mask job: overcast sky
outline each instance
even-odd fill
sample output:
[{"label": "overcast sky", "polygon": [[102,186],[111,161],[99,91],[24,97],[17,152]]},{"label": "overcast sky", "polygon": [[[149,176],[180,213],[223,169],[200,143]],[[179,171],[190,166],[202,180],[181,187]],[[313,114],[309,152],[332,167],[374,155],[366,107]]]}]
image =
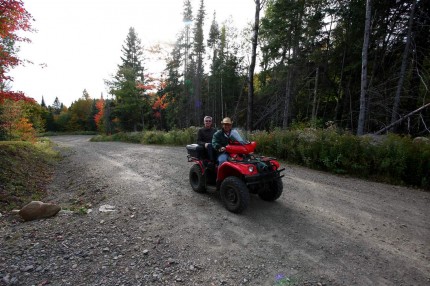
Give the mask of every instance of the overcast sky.
[{"label": "overcast sky", "polygon": [[[26,35],[31,39],[31,43],[21,43],[19,55],[21,59],[26,59],[34,63],[14,68],[10,74],[14,79],[11,90],[23,92],[40,103],[43,95],[46,105],[52,105],[56,96],[67,108],[74,101],[80,98],[85,88],[92,98],[99,98],[102,93],[106,99],[107,93],[104,80],[109,79],[115,73],[120,62],[121,50],[130,27],[134,27],[145,49],[157,43],[174,43],[183,25],[182,20],[183,0],[24,0],[24,7],[34,18],[33,26],[38,32]],[[231,16],[235,27],[240,30],[253,20],[255,7],[254,0],[205,0],[206,13],[205,28],[209,27],[213,18],[213,12],[216,11],[216,18],[219,25]],[[156,65],[146,60],[145,65],[150,73],[159,73],[164,65]],[[201,0],[191,0],[194,15],[196,15]]]}]

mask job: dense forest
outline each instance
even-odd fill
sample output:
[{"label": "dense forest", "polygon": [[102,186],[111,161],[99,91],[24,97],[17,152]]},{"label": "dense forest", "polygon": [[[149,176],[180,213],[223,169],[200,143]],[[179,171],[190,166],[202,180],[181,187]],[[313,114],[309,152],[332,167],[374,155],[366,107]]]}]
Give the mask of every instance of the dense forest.
[{"label": "dense forest", "polygon": [[323,128],[329,125],[359,135],[367,133],[390,132],[415,136],[429,135],[430,129],[430,99],[429,95],[430,77],[430,4],[428,0],[384,1],[358,0],[250,0],[249,5],[255,5],[255,18],[246,30],[238,31],[230,20],[219,24],[214,13],[205,10],[205,1],[201,0],[198,7],[192,7],[190,0],[184,0],[182,15],[185,24],[166,60],[165,74],[156,77],[147,73],[144,60],[146,52],[134,27],[130,27],[122,48],[121,62],[111,79],[106,81],[111,99],[95,97],[84,90],[80,98],[67,107],[60,102],[61,94],[52,104],[38,103],[22,94],[12,91],[8,71],[19,63],[17,43],[27,40],[17,37],[17,31],[30,29],[31,16],[25,9],[22,1],[1,1],[0,34],[0,140],[32,137],[39,131],[96,131],[108,134],[124,131],[169,130],[201,125],[204,115],[212,115],[217,123],[225,116],[232,117],[236,125],[249,130],[268,130],[293,128],[299,126]]}]

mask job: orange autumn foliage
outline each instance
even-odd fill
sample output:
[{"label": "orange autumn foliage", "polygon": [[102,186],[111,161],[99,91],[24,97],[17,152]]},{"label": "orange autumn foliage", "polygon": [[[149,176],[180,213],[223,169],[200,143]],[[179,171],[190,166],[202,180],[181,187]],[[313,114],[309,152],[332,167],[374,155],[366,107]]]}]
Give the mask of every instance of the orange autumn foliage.
[{"label": "orange autumn foliage", "polygon": [[33,127],[33,124],[29,122],[28,118],[21,117],[15,126],[15,130],[17,137],[24,141],[29,141],[33,143],[37,142],[36,141],[36,132]]},{"label": "orange autumn foliage", "polygon": [[98,130],[101,131],[103,125],[104,109],[104,104],[105,102],[103,98],[102,98],[98,100],[97,99],[96,105],[96,109],[97,107],[98,112],[94,117],[95,122]]},{"label": "orange autumn foliage", "polygon": [[25,115],[24,106],[27,102],[20,100],[16,101],[8,99],[2,103],[2,112],[0,115],[0,128],[4,131],[6,135],[8,140],[18,140],[36,142],[36,132],[33,125]]}]

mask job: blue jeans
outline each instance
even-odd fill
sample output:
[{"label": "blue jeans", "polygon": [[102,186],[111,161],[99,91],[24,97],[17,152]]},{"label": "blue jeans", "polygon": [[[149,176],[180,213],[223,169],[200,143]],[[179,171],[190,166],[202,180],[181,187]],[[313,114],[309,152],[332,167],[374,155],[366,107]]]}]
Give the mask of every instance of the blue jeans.
[{"label": "blue jeans", "polygon": [[218,156],[219,167],[223,162],[226,162],[228,158],[228,153],[224,153],[226,152],[222,153]]}]

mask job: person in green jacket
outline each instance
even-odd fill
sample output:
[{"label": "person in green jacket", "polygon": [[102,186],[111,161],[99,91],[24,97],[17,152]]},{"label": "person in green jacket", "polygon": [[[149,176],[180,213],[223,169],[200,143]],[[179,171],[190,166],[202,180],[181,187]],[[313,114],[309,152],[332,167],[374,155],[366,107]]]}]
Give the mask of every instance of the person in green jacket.
[{"label": "person in green jacket", "polygon": [[222,129],[221,129],[214,133],[214,134],[212,138],[212,147],[219,153],[218,158],[219,166],[228,159],[228,155],[225,151],[225,147],[229,144],[231,134],[232,126],[233,123],[229,117],[225,117],[221,122],[222,126]]}]

